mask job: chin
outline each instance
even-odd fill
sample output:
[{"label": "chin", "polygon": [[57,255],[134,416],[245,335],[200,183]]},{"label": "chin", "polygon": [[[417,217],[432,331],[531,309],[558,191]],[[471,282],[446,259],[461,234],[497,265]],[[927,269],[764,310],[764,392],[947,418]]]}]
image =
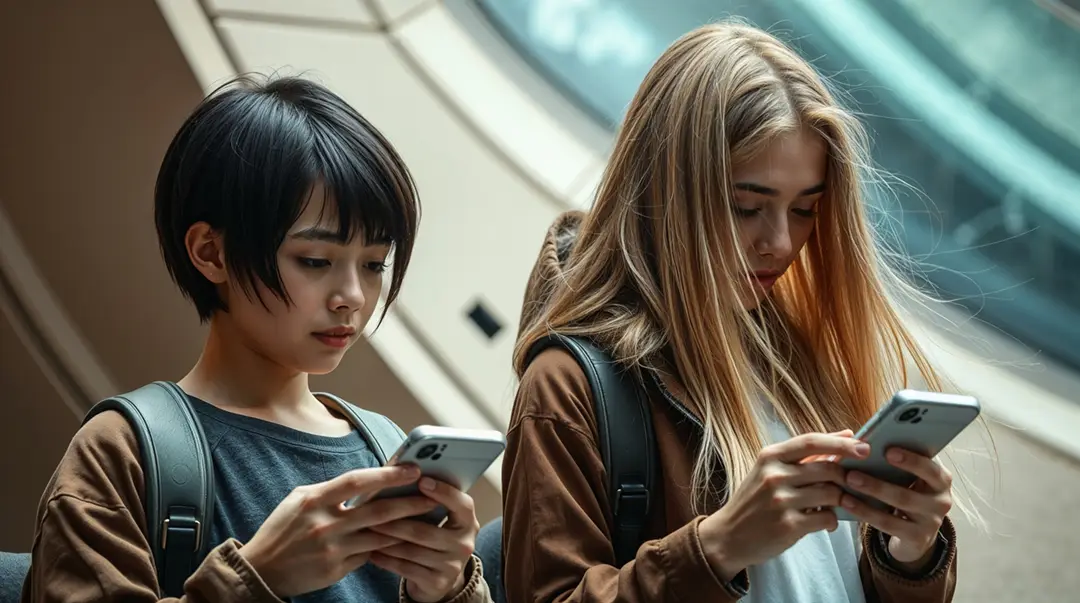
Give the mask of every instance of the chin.
[{"label": "chin", "polygon": [[309,375],[325,375],[330,373],[337,369],[340,364],[340,358],[332,361],[327,361],[312,363],[302,370]]}]

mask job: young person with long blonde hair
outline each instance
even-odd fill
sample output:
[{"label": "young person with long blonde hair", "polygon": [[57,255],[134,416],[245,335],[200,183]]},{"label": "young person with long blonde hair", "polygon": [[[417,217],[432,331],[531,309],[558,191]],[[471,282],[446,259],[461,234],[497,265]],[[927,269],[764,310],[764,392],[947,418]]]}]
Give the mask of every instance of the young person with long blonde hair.
[{"label": "young person with long blonde hair", "polygon": [[[521,381],[512,416],[504,466],[504,576],[509,602],[562,601],[619,602],[688,601],[949,601],[955,586],[956,535],[948,516],[952,504],[950,472],[929,458],[903,450],[890,451],[890,461],[920,478],[909,490],[823,462],[803,462],[817,455],[866,456],[868,446],[850,437],[894,392],[909,385],[908,366],[916,366],[924,387],[939,389],[942,384],[890,301],[895,288],[904,286],[877,250],[866,207],[869,161],[866,136],[858,121],[841,107],[811,65],[766,32],[736,22],[697,29],[675,42],[649,71],[629,107],[593,207],[582,220],[565,266],[555,251],[568,229],[553,228],[533,277],[513,362]],[[660,465],[658,485],[647,519],[647,539],[630,562],[617,567],[612,544],[612,504],[608,498],[589,386],[582,369],[565,350],[553,348],[529,359],[530,347],[552,332],[590,338],[636,375],[648,395]],[[896,507],[894,515],[879,511],[842,492],[842,483]],[[843,506],[860,521],[838,521],[834,508]]]}]

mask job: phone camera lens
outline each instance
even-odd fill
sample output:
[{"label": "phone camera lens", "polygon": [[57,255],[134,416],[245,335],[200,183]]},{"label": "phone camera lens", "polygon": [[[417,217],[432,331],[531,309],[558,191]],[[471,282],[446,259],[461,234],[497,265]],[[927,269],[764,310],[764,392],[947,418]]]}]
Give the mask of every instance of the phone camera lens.
[{"label": "phone camera lens", "polygon": [[420,449],[417,454],[417,459],[425,459],[431,456],[437,452],[438,448],[437,444],[429,444]]},{"label": "phone camera lens", "polygon": [[919,414],[919,410],[915,408],[904,411],[899,417],[899,422],[906,422],[910,421],[914,418]]}]

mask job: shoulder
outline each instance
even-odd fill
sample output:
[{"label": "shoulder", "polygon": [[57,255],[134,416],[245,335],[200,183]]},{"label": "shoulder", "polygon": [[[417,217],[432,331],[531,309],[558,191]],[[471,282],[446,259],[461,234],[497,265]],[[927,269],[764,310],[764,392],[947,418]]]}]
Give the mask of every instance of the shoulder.
[{"label": "shoulder", "polygon": [[48,496],[69,495],[91,503],[109,507],[128,506],[132,501],[141,499],[143,484],[143,473],[140,462],[139,447],[134,431],[125,417],[115,411],[105,411],[91,418],[75,434],[51,481]]},{"label": "shoulder", "polygon": [[521,378],[510,423],[511,430],[525,419],[549,419],[587,433],[596,433],[595,417],[590,386],[583,369],[569,352],[561,348],[554,347],[541,352],[528,366]]}]

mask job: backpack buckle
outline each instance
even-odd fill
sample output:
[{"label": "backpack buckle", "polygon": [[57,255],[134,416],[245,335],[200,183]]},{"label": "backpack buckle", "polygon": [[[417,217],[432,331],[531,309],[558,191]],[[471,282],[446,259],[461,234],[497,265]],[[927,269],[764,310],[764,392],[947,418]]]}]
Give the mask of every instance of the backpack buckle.
[{"label": "backpack buckle", "polygon": [[192,550],[198,551],[201,543],[201,522],[194,518],[179,516],[172,516],[163,520],[162,531],[162,538],[161,545],[162,549],[167,549],[170,532],[174,534],[174,539],[179,538],[186,540],[190,538],[193,542]]},{"label": "backpack buckle", "polygon": [[647,514],[650,501],[650,497],[648,489],[643,484],[622,484],[616,492],[613,511],[615,516],[619,516],[623,514],[629,517],[635,517],[643,520]]}]

